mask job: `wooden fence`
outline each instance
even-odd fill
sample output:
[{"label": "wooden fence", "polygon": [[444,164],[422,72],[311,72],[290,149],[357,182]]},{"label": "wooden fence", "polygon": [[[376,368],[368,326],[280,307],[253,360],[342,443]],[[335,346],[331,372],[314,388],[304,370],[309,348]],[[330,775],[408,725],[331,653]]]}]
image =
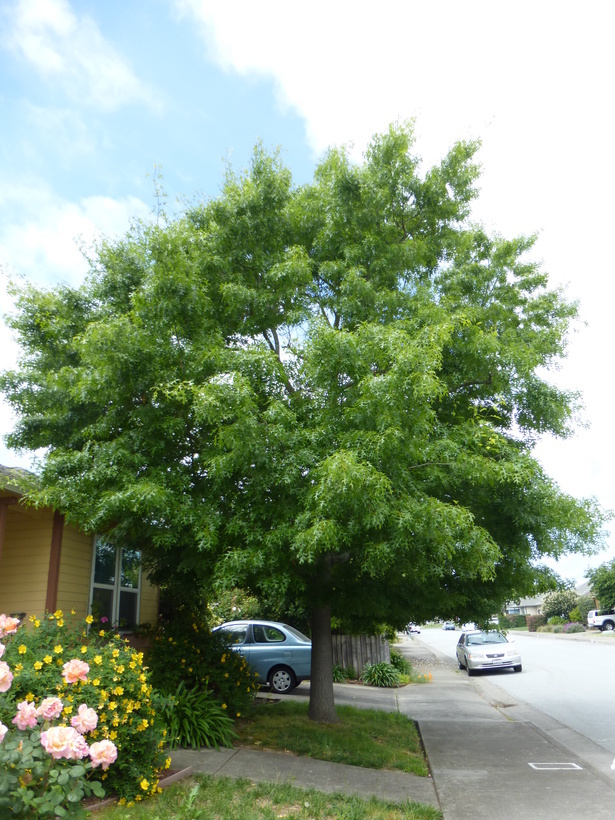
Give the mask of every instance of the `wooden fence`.
[{"label": "wooden fence", "polygon": [[381,662],[390,662],[390,646],[388,641],[382,636],[361,635],[357,636],[332,635],[333,663],[346,669],[352,667],[359,676],[366,665]]}]

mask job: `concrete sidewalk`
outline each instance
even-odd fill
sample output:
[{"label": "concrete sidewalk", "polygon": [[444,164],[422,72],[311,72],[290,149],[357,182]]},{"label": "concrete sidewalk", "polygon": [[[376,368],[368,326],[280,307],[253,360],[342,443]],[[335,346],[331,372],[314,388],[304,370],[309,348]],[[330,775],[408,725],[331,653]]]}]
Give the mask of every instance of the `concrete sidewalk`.
[{"label": "concrete sidewalk", "polygon": [[[607,751],[523,703],[514,701],[485,676],[470,679],[459,672],[450,660],[414,639],[403,637],[397,647],[418,669],[432,673],[432,684],[413,685],[394,690],[335,684],[335,704],[397,711],[418,722],[432,776],[424,779],[410,774],[372,770],[314,760],[280,752],[267,752],[244,748],[219,750],[178,750],[171,755],[173,768],[191,766],[195,772],[273,782],[281,782],[328,792],[374,796],[398,802],[409,800],[440,807],[446,820],[467,820],[474,817],[495,820],[590,818],[596,820],[615,817],[615,777],[610,768],[612,757]],[[309,684],[303,683],[288,697],[299,700],[309,699]]]}]

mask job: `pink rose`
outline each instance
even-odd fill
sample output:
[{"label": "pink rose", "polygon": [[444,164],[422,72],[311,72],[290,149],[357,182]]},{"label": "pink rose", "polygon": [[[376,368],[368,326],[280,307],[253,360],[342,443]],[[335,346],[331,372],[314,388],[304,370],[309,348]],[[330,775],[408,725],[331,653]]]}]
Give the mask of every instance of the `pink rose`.
[{"label": "pink rose", "polygon": [[50,721],[56,719],[61,715],[63,708],[63,703],[58,697],[51,697],[50,698],[46,698],[42,701],[37,710],[38,716],[42,716],[45,720]]},{"label": "pink rose", "polygon": [[0,722],[0,742],[1,744],[9,728],[5,726],[5,725]]},{"label": "pink rose", "polygon": [[21,730],[32,728],[37,725],[38,716],[36,708],[33,703],[28,703],[27,701],[23,701],[18,704],[18,711],[12,722]]},{"label": "pink rose", "polygon": [[72,659],[63,665],[63,676],[66,683],[72,684],[78,681],[86,682],[88,673],[90,668],[88,664],[78,659]]},{"label": "pink rose", "polygon": [[0,656],[1,658],[4,653],[5,649],[5,647],[1,642],[0,644]]},{"label": "pink rose", "polygon": [[6,635],[15,633],[20,623],[19,619],[13,618],[4,614],[0,614],[0,637],[4,637]]},{"label": "pink rose", "polygon": [[96,767],[101,764],[104,771],[117,759],[117,748],[110,740],[103,740],[90,745],[90,755],[93,767]]},{"label": "pink rose", "polygon": [[3,661],[0,661],[0,693],[6,692],[10,689],[13,677],[13,675],[7,663]]},{"label": "pink rose", "polygon": [[82,736],[73,727],[57,726],[49,729],[41,734],[40,742],[44,749],[55,759],[65,758],[68,759],[80,759],[87,755],[89,751],[87,744]]},{"label": "pink rose", "polygon": [[78,714],[72,717],[71,724],[76,730],[83,734],[93,731],[97,727],[98,717],[96,711],[85,704],[81,704],[78,709]]}]

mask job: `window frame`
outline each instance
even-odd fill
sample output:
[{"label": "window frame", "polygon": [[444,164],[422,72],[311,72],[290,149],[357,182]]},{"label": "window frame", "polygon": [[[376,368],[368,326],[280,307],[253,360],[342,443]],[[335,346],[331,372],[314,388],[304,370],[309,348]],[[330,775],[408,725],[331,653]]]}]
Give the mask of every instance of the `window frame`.
[{"label": "window frame", "polygon": [[[105,584],[95,581],[97,550],[99,543],[104,541],[104,537],[97,535],[93,540],[93,546],[88,609],[91,615],[95,589],[111,590],[112,594],[111,620],[110,627],[117,625],[119,632],[129,632],[140,623],[140,615],[142,584],[143,577],[142,570],[142,552],[137,550],[139,554],[139,562],[137,588],[122,586],[122,565],[124,549],[115,547],[114,584]],[[136,614],[134,626],[124,627],[119,627],[121,596],[122,592],[136,595]]]}]

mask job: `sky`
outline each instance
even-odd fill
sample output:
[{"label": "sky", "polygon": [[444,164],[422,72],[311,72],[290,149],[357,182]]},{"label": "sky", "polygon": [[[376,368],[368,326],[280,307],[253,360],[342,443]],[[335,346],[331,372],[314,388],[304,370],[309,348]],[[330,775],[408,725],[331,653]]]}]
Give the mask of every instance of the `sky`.
[{"label": "sky", "polygon": [[[611,116],[615,59],[611,36],[615,14],[611,0],[557,1],[499,0],[386,0],[378,5],[314,0],[310,3],[172,0],[2,0],[0,14],[0,315],[11,311],[6,275],[48,287],[63,282],[78,286],[88,269],[81,251],[99,236],[122,236],[134,218],[150,218],[157,208],[156,178],[162,178],[168,213],[179,213],[184,202],[219,194],[226,165],[245,169],[257,140],[269,148],[279,147],[297,185],[310,180],[317,162],[329,145],[348,144],[358,162],[371,136],[398,120],[415,119],[416,148],[425,169],[438,162],[457,139],[480,139],[480,196],[471,215],[492,232],[507,236],[538,234],[533,255],[568,298],[579,301],[582,321],[571,335],[568,356],[552,380],[584,395],[584,411],[576,436],[565,441],[542,440],[534,453],[562,489],[578,497],[596,497],[605,509],[615,509],[615,485],[610,476],[615,457],[612,415],[614,392],[610,363],[614,329],[611,304],[614,167],[611,157],[615,119]],[[574,556],[561,560],[556,570],[564,577],[580,582],[587,568],[615,557],[615,524],[608,548],[595,557]],[[0,370],[14,366],[19,348],[0,320]],[[10,451],[0,441],[0,464],[33,468],[32,455]],[[15,424],[8,407],[0,401],[0,437]]]}]

